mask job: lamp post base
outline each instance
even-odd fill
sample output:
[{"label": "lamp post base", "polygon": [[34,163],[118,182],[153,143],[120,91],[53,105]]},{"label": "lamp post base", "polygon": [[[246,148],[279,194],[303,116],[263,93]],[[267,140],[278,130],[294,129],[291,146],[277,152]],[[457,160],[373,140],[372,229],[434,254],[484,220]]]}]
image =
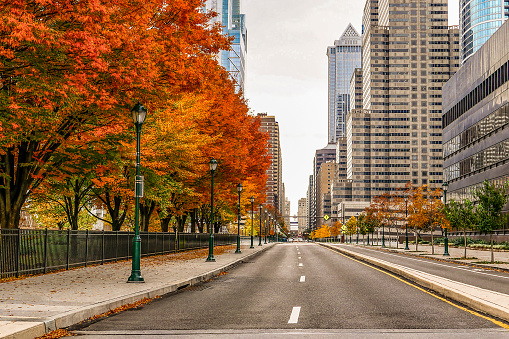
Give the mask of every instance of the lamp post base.
[{"label": "lamp post base", "polygon": [[235,253],[241,253],[240,246],[240,235],[238,235],[237,240],[237,247]]},{"label": "lamp post base", "polygon": [[141,271],[132,271],[131,274],[131,276],[129,277],[127,282],[130,283],[143,283],[145,282],[144,279],[141,274]]},{"label": "lamp post base", "polygon": [[214,242],[214,238],[212,234],[211,233],[209,240],[209,254],[207,260],[206,258],[206,262],[215,262],[215,260],[213,252]]}]

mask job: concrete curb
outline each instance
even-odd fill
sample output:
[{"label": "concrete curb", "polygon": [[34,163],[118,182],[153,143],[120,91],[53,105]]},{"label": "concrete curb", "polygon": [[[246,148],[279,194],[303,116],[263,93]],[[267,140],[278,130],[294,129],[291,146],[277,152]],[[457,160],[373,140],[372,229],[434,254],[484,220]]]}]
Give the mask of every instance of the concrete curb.
[{"label": "concrete curb", "polygon": [[200,275],[168,284],[163,284],[149,289],[103,301],[74,310],[59,314],[49,318],[39,318],[10,322],[11,333],[0,335],[0,338],[17,339],[32,339],[43,335],[54,330],[67,327],[85,320],[97,315],[102,314],[124,305],[136,302],[145,298],[152,298],[174,292],[182,288],[196,284],[210,279],[223,272],[227,271],[249,259],[251,259],[257,256],[276,245],[272,243],[255,252],[243,256],[234,261],[215,269]]},{"label": "concrete curb", "polygon": [[342,248],[320,243],[320,245],[327,248],[354,258],[371,264],[403,277],[419,285],[434,291],[442,295],[479,311],[507,321],[509,321],[509,295],[504,294],[461,283],[395,264],[354,252]]}]

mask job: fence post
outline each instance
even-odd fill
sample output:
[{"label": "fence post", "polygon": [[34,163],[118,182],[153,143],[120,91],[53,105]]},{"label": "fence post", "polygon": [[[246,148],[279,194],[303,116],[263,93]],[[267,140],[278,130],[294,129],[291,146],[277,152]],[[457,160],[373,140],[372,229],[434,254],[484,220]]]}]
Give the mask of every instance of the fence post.
[{"label": "fence post", "polygon": [[104,258],[105,254],[104,256],[105,239],[105,233],[103,228],[102,233],[102,245],[101,243],[102,251],[102,256],[101,265],[105,264],[104,263]]},{"label": "fence post", "polygon": [[16,242],[17,240],[16,258],[16,277],[19,277],[20,263],[21,242],[21,231],[18,227],[17,232],[17,237]]},{"label": "fence post", "polygon": [[115,262],[119,261],[118,260],[118,231],[114,231],[116,232],[116,244],[115,249],[116,247],[115,256]]},{"label": "fence post", "polygon": [[88,259],[88,240],[89,232],[90,231],[86,230],[85,248],[85,267],[87,267]]},{"label": "fence post", "polygon": [[66,270],[69,270],[69,262],[70,256],[69,252],[70,248],[70,228],[68,228],[67,231],[67,240],[66,257]]},{"label": "fence post", "polygon": [[43,256],[44,264],[44,269],[43,271],[45,275],[47,272],[47,252],[48,234],[48,230],[49,229],[45,228],[44,237],[44,258]]},{"label": "fence post", "polygon": [[130,249],[129,247],[130,243],[129,238],[130,240],[130,228],[127,233],[127,240],[128,238],[127,245],[127,260],[129,260]]}]

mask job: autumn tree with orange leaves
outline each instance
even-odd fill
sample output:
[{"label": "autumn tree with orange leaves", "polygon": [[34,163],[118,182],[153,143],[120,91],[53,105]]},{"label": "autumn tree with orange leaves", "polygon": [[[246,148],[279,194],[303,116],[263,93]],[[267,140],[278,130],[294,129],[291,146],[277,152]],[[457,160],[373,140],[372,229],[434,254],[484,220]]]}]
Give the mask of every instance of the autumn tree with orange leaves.
[{"label": "autumn tree with orange leaves", "polygon": [[[442,195],[442,191],[440,188],[434,189],[429,188],[426,184],[414,190],[414,193],[412,197],[410,208],[410,213],[408,219],[410,225],[414,227],[416,234],[416,251],[418,247],[418,241],[417,236],[418,230],[427,231],[431,232],[432,242],[433,247],[433,232],[438,227],[445,228],[449,228],[449,223],[447,220],[443,211],[443,204],[441,200]],[[432,249],[434,252],[434,247]]]},{"label": "autumn tree with orange leaves", "polygon": [[[248,115],[247,105],[215,58],[218,51],[229,49],[229,42],[219,25],[211,26],[210,20],[214,14],[202,12],[203,0],[165,0],[40,1],[13,0],[0,3],[0,210],[0,228],[15,228],[19,227],[20,211],[32,192],[47,193],[51,188],[47,184],[64,185],[88,176],[85,189],[93,183],[95,202],[107,210],[114,229],[119,229],[129,215],[132,202],[132,181],[134,150],[134,133],[129,111],[138,100],[150,110],[144,126],[142,141],[142,170],[147,180],[146,196],[142,202],[142,226],[147,230],[153,211],[158,211],[162,221],[169,216],[182,217],[208,203],[209,175],[207,164],[212,155],[219,161],[218,180],[218,198],[230,206],[234,199],[230,185],[252,182],[251,192],[261,201],[268,159],[265,154],[266,137],[258,132],[259,120]],[[88,164],[87,173],[82,169]]]}]

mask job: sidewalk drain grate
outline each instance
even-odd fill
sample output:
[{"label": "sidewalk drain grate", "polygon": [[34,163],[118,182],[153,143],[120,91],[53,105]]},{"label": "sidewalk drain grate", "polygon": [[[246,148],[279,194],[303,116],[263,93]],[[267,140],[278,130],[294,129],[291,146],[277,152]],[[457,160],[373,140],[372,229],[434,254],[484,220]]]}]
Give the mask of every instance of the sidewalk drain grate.
[{"label": "sidewalk drain grate", "polygon": [[187,291],[200,291],[211,288],[211,286],[197,285],[193,285],[195,286],[189,286],[184,289]]}]

